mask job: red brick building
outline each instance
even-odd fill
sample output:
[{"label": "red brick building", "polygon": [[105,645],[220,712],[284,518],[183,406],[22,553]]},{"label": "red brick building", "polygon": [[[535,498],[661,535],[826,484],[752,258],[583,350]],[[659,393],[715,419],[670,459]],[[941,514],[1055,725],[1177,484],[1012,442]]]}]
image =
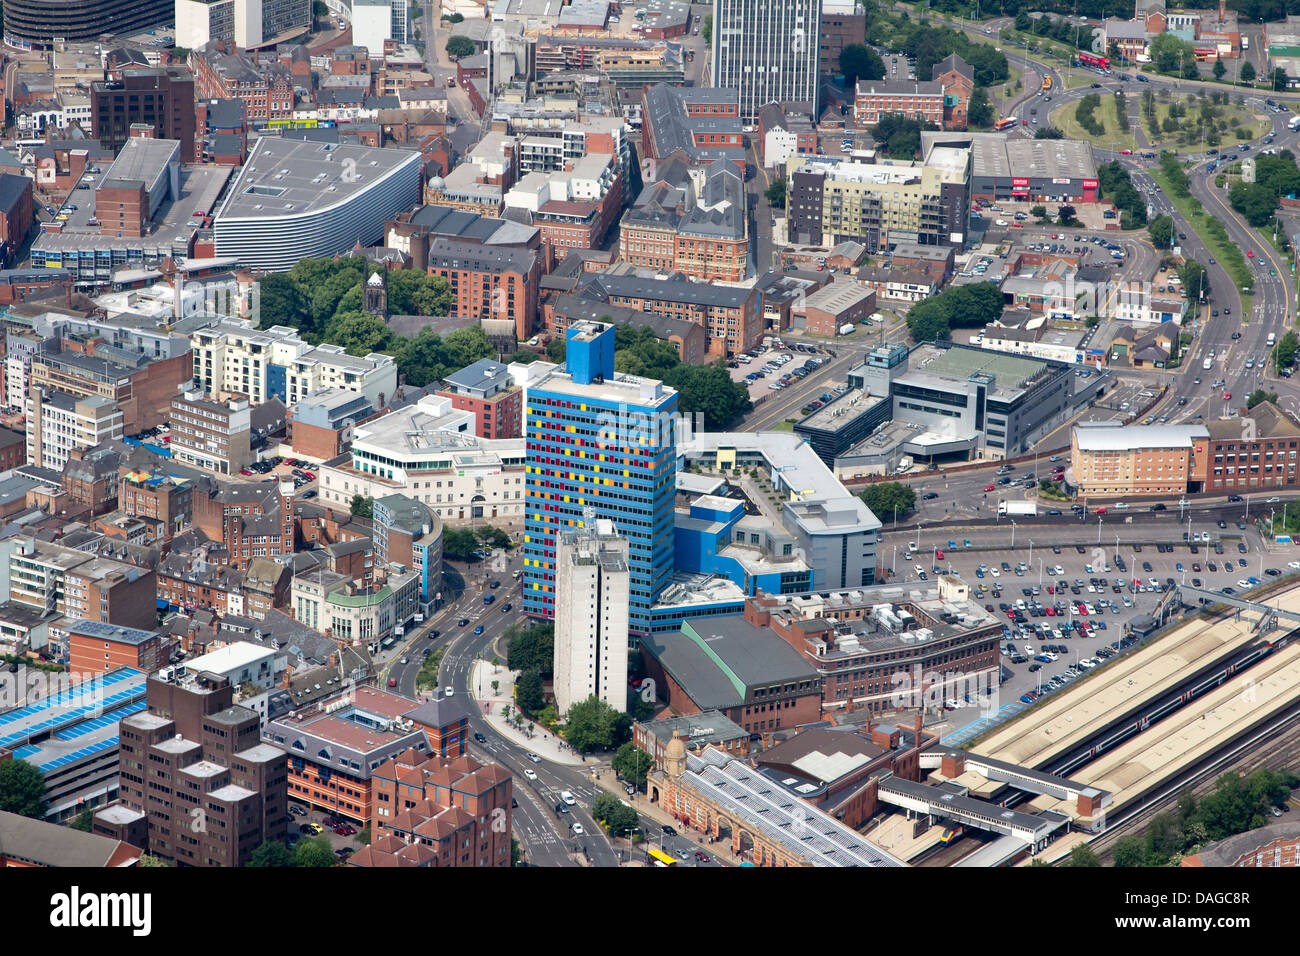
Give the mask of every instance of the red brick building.
[{"label": "red brick building", "polygon": [[447,279],[451,286],[453,315],[460,318],[508,320],[513,323],[517,340],[525,340],[534,335],[544,257],[541,252],[521,248],[485,246],[439,237],[430,244],[427,273]]},{"label": "red brick building", "polygon": [[1264,402],[1249,410],[1247,418],[1205,422],[1210,435],[1204,453],[1191,456],[1194,469],[1189,475],[1189,490],[1221,494],[1248,493],[1258,490],[1294,487],[1297,483],[1297,456],[1300,452],[1300,426],[1271,402]]},{"label": "red brick building", "polygon": [[69,670],[75,674],[104,673],[123,666],[150,673],[164,666],[169,660],[171,643],[156,632],[81,619],[67,625],[69,640]]},{"label": "red brick building", "polygon": [[194,72],[196,96],[202,99],[219,99],[238,98],[244,101],[247,119],[259,126],[270,120],[292,118],[294,103],[294,74],[281,60],[263,61],[244,51],[226,53],[215,42],[190,52],[190,65]]},{"label": "red brick building", "polygon": [[483,359],[446,377],[438,394],[450,398],[455,409],[473,412],[475,416],[475,434],[484,438],[517,438],[523,435],[522,408],[522,389],[512,383],[508,368],[503,364],[490,359]]},{"label": "red brick building", "polygon": [[725,615],[684,622],[679,632],[653,634],[642,638],[642,662],[647,675],[675,713],[688,714],[715,709],[752,734],[791,729],[821,719],[822,680],[814,668],[769,628],[753,624],[745,615]]},{"label": "red brick building", "polygon": [[196,142],[195,77],[184,67],[149,68],[121,70],[120,79],[91,84],[90,94],[93,135],[104,149],[117,152],[131,135],[131,128],[137,124],[148,124],[154,138],[180,140],[182,161],[188,163],[197,162]]},{"label": "red brick building", "polygon": [[29,177],[0,172],[0,266],[6,267],[15,261],[33,225],[33,181]]},{"label": "red brick building", "polygon": [[410,750],[386,762],[373,772],[375,795],[373,814],[368,821],[374,839],[381,842],[354,855],[350,862],[357,866],[396,865],[391,857],[405,852],[410,865],[445,867],[504,867],[510,865],[512,779],[508,772],[496,764],[484,765],[468,755],[430,757]]}]

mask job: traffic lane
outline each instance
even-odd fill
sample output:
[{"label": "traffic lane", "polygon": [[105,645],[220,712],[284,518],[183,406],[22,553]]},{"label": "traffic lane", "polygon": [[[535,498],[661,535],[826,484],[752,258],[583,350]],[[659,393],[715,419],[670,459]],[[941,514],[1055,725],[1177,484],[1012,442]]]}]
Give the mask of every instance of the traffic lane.
[{"label": "traffic lane", "polygon": [[[490,642],[503,632],[511,621],[503,615],[494,618],[481,636],[471,630],[455,639],[444,656],[440,671],[440,684],[452,687],[469,714],[471,730],[488,740],[495,759],[512,772],[516,780],[525,780],[541,797],[545,793],[569,790],[575,794],[594,798],[594,785],[581,771],[544,761],[535,764],[526,757],[527,750],[497,733],[482,716],[478,703],[468,692],[468,681],[473,662],[483,655]],[[583,841],[593,865],[617,865],[617,858],[606,836],[588,815],[584,827],[587,831]],[[524,772],[531,770],[536,780],[530,780]]]}]

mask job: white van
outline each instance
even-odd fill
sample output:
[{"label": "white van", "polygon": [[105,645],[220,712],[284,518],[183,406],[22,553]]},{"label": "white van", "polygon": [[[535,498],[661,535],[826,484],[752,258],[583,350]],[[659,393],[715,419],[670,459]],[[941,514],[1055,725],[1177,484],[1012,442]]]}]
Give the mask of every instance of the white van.
[{"label": "white van", "polygon": [[1211,370],[1213,367],[1213,359],[1208,357],[1203,360],[1202,366],[1203,370]]},{"label": "white van", "polygon": [[1276,340],[1276,333],[1270,332],[1267,337],[1267,346],[1270,348],[1274,347]]}]

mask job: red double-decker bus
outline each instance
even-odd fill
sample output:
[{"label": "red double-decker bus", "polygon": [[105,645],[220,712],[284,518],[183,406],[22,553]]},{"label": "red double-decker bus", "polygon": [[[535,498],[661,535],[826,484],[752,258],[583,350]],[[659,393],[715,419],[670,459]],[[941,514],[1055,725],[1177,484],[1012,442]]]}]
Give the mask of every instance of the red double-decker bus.
[{"label": "red double-decker bus", "polygon": [[1085,52],[1079,52],[1077,56],[1081,64],[1101,69],[1109,69],[1109,58]]}]

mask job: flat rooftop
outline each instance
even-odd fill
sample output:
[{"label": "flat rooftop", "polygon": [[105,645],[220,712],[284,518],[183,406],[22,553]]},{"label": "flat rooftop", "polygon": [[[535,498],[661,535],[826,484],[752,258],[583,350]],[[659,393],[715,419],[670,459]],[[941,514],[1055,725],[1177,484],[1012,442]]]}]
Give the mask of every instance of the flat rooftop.
[{"label": "flat rooftop", "polygon": [[261,137],[254,147],[217,214],[217,219],[261,219],[319,211],[340,204],[406,165],[419,162],[419,152],[408,150]]},{"label": "flat rooftop", "polygon": [[83,201],[72,201],[79,208],[71,213],[61,232],[42,231],[33,244],[33,250],[44,252],[47,264],[53,254],[83,250],[121,250],[141,248],[160,250],[162,255],[172,255],[172,246],[187,246],[189,238],[201,229],[198,225],[192,225],[194,211],[211,209],[231,176],[232,168],[222,166],[182,166],[180,174],[180,198],[165,202],[154,219],[151,233],[142,237],[121,237],[101,235],[99,226],[90,226],[88,221],[94,217],[94,204],[85,190],[73,191],[72,196],[83,196]]}]

